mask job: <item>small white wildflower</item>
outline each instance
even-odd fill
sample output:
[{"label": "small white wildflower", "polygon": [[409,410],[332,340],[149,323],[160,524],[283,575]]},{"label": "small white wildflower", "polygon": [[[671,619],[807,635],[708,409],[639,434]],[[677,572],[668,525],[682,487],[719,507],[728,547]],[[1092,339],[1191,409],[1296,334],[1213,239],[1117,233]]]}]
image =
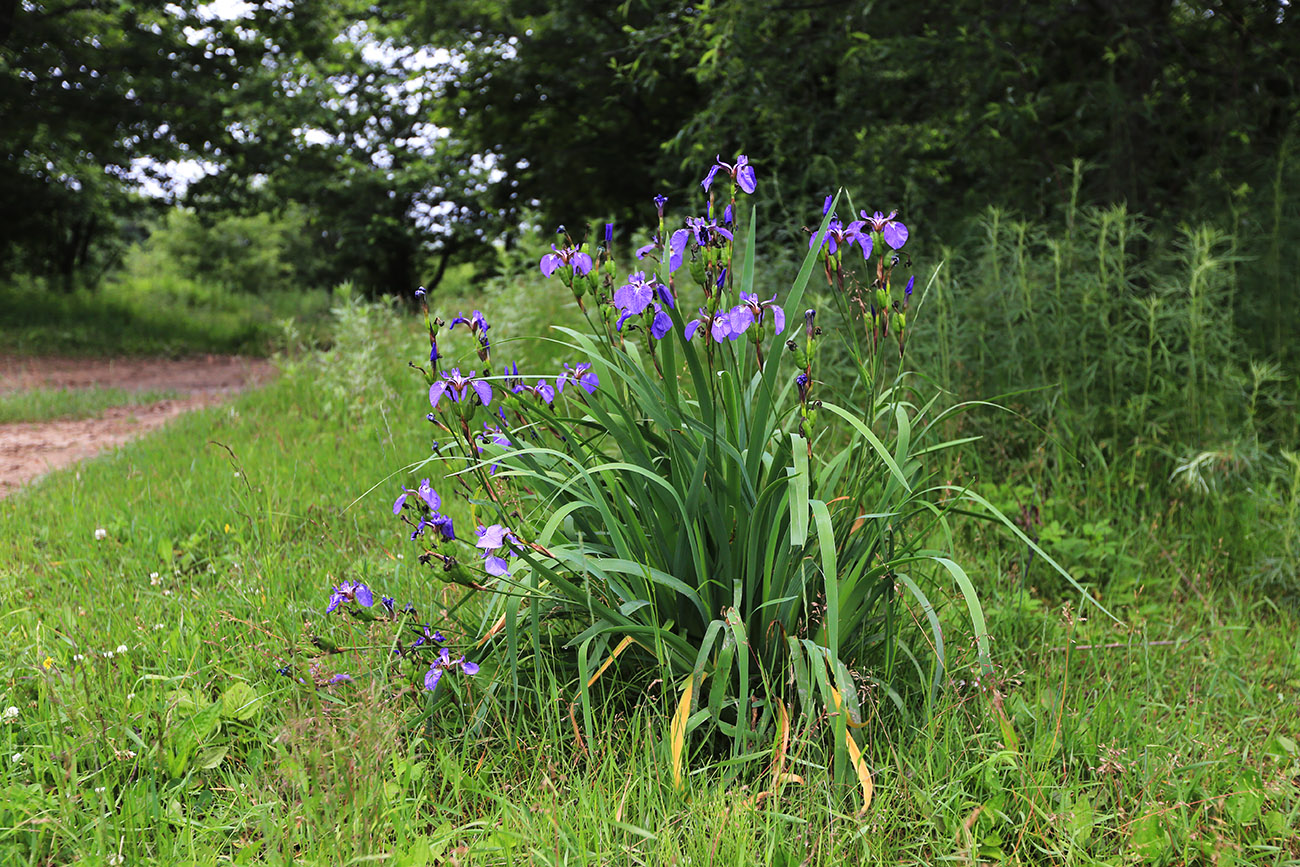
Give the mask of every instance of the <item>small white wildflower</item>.
[{"label": "small white wildflower", "polygon": [[132,692],[133,693],[128,693],[127,698],[128,702],[129,701],[134,699],[136,694]]},{"label": "small white wildflower", "polygon": [[397,554],[397,559],[404,559],[404,554],[400,553]]},{"label": "small white wildflower", "polygon": [[19,715],[19,709],[15,706],[8,706],[0,717],[5,721],[9,721],[18,717]]},{"label": "small white wildflower", "polygon": [[173,594],[172,593],[171,589],[166,589],[163,591],[165,596],[169,596]]},{"label": "small white wildflower", "polygon": [[153,626],[154,631],[159,631],[165,628],[163,623],[158,623]]},{"label": "small white wildflower", "polygon": [[160,576],[158,572],[152,572],[149,577],[151,585],[156,586],[162,584]]},{"label": "small white wildflower", "polygon": [[106,790],[104,786],[94,787],[94,792],[97,793],[102,793]]},{"label": "small white wildflower", "polygon": [[105,539],[107,535],[107,531],[103,528],[96,528],[94,531],[94,538],[97,540],[101,540]]},{"label": "small white wildflower", "polygon": [[82,654],[78,653],[73,655],[73,661],[83,661],[86,657]]},{"label": "small white wildflower", "polygon": [[237,477],[241,477],[241,473],[239,471],[235,471],[234,473],[234,477],[239,478]]},{"label": "small white wildflower", "polygon": [[103,654],[104,657],[110,659],[114,657],[114,651],[105,651]]},{"label": "small white wildflower", "polygon": [[125,864],[125,860],[124,856],[118,853],[110,853],[106,857],[105,863],[111,867],[120,867]]},{"label": "small white wildflower", "polygon": [[124,644],[117,646],[116,652],[119,654],[126,654],[130,649]]},{"label": "small white wildflower", "polygon": [[22,763],[24,760],[24,755],[20,752],[15,752],[11,758],[14,763]]}]

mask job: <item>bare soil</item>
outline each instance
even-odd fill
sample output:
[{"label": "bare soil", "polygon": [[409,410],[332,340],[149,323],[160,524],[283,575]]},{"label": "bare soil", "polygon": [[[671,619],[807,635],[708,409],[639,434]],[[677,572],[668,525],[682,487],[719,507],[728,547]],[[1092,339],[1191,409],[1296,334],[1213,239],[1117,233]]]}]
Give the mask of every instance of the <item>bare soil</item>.
[{"label": "bare soil", "polygon": [[222,401],[244,389],[264,383],[274,376],[274,367],[265,360],[231,356],[208,356],[184,359],[89,359],[54,357],[15,357],[0,354],[0,393],[37,388],[86,388],[95,386],[140,391],[176,391],[185,397],[145,405],[111,408],[96,418],[32,423],[0,424],[0,499],[36,477],[116,447],[184,413]]}]

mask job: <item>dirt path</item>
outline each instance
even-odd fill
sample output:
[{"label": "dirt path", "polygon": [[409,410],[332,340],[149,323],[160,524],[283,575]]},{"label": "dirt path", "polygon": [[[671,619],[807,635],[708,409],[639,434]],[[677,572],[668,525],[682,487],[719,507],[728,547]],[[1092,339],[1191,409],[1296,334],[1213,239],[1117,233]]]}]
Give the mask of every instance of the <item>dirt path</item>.
[{"label": "dirt path", "polygon": [[263,383],[274,375],[274,367],[265,360],[223,356],[210,356],[178,360],[158,359],[115,359],[23,358],[0,355],[0,393],[41,387],[60,388],[112,387],[135,391],[177,391],[185,397],[139,406],[111,408],[97,418],[33,423],[0,424],[0,499],[40,475],[98,454],[156,428],[183,413],[222,401],[243,389]]}]

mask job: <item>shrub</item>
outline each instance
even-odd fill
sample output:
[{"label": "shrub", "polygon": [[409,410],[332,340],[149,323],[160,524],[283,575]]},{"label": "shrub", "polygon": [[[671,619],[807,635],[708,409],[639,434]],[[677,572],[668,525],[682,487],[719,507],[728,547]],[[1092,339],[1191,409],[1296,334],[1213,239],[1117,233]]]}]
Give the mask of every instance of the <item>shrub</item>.
[{"label": "shrub", "polygon": [[[366,617],[408,618],[412,633],[393,648],[420,671],[436,705],[479,683],[471,721],[484,720],[489,699],[542,711],[550,693],[530,674],[560,646],[574,658],[583,731],[589,741],[597,731],[597,686],[639,692],[661,682],[672,714],[667,745],[674,775],[682,783],[690,737],[713,755],[728,754],[730,768],[769,758],[773,785],[782,784],[792,736],[830,727],[836,770],[857,778],[869,803],[871,779],[851,730],[866,725],[869,703],[886,695],[902,706],[911,674],[930,692],[944,684],[948,636],[932,600],[957,588],[983,669],[989,668],[989,647],[976,586],[947,548],[949,515],[958,503],[988,506],[978,495],[934,481],[928,464],[938,452],[962,445],[937,436],[947,411],[914,387],[903,369],[918,304],[905,252],[908,229],[890,213],[841,222],[831,198],[785,301],[755,296],[754,207],[742,223],[737,193],[755,191],[754,171],[743,158],[711,168],[703,186],[730,176],[730,198],[710,194],[706,214],[670,231],[658,196],[658,233],[636,253],[643,269],[617,281],[611,226],[600,245],[565,239],[540,261],[542,274],[565,283],[587,320],[588,330],[558,328],[552,341],[572,356],[562,369],[524,377],[513,364],[492,376],[488,368],[501,346],[480,312],[450,320],[474,335],[478,363],[453,367],[443,355],[443,320],[426,316],[431,349],[426,378],[435,430],[434,460],[448,468],[447,483],[469,495],[476,531],[455,527],[427,477],[393,504],[434,575],[467,588],[485,605],[477,639],[455,660],[442,635],[388,598],[375,605],[369,587],[341,585],[332,604]],[[816,310],[802,308],[815,271],[827,278],[841,327],[824,334]],[[826,387],[820,350],[827,341],[843,342],[851,372],[839,394]],[[917,642],[911,624],[926,624]]]}]

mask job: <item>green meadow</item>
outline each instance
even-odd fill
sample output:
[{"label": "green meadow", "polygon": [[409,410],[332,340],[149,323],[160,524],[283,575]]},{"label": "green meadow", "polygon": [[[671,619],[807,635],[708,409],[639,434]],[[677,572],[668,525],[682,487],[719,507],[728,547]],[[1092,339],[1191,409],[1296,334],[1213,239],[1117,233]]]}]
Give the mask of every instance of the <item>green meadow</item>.
[{"label": "green meadow", "polygon": [[[688,748],[684,785],[674,785],[668,734],[677,699],[660,683],[623,680],[598,693],[596,735],[583,732],[579,672],[569,651],[527,657],[543,713],[515,715],[496,707],[488,667],[435,709],[391,652],[398,625],[324,616],[331,588],[345,578],[418,605],[457,648],[468,649],[489,626],[475,597],[418,565],[391,505],[400,488],[432,474],[427,389],[406,363],[428,357],[422,323],[403,311],[337,297],[327,350],[286,341],[275,382],[221,406],[198,411],[109,455],[48,476],[0,504],[0,864],[487,864],[1288,864],[1300,862],[1300,625],[1295,602],[1300,470],[1269,445],[1294,431],[1294,403],[1257,379],[1249,420],[1257,436],[1203,458],[1147,449],[1137,415],[1169,425],[1192,386],[1160,380],[1145,403],[1081,421],[1039,390],[1002,400],[1016,411],[962,416],[962,433],[985,438],[944,465],[945,475],[982,493],[1023,526],[1097,601],[1087,601],[1006,530],[979,520],[959,523],[956,547],[984,605],[994,667],[982,671],[957,585],[929,596],[948,645],[940,689],[896,696],[864,683],[861,743],[874,794],[864,813],[861,788],[834,775],[823,724],[798,729],[778,778],[765,759],[734,768],[700,742]],[[577,320],[560,288],[531,277],[495,281],[487,291],[439,292],[430,305],[447,317],[478,307],[494,322],[495,352],[541,369],[554,365],[552,345],[522,339]],[[944,306],[944,287],[994,299],[996,244],[942,273],[922,364],[954,391],[998,334],[996,321],[963,337],[960,314]],[[1122,383],[1180,359],[1151,360],[1138,347],[1102,369]],[[1028,294],[981,307],[981,318],[1024,321]],[[472,341],[454,332],[442,350],[469,365]],[[985,395],[997,388],[1005,361],[979,367]],[[1201,398],[1203,412],[1227,423],[1240,408]],[[1095,313],[1054,309],[1062,332]],[[1102,402],[1111,379],[1070,385]],[[1062,359],[1040,348],[1047,377],[1065,377]],[[1106,351],[1078,328],[1071,351]],[[461,528],[474,517],[461,501],[447,507]],[[29,399],[29,416],[45,416],[43,399]]]}]

